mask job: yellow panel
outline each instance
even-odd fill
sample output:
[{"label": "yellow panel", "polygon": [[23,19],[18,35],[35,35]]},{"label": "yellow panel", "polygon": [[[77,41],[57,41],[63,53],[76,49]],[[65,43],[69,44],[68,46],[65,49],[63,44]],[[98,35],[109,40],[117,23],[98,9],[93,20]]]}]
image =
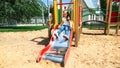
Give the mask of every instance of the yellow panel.
[{"label": "yellow panel", "polygon": [[54,21],[55,19],[54,29],[58,24],[58,12],[57,9],[58,11],[57,0],[54,0]]}]

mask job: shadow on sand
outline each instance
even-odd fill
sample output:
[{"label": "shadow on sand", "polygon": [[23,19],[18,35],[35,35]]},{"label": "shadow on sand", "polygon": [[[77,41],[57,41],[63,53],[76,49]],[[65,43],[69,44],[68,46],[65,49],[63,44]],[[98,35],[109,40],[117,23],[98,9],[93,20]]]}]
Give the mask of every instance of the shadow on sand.
[{"label": "shadow on sand", "polygon": [[[33,39],[30,41],[37,42],[38,45],[42,45],[47,46],[47,45],[49,42],[49,38],[43,37],[38,37]],[[43,39],[41,41],[37,41],[40,39]]]}]

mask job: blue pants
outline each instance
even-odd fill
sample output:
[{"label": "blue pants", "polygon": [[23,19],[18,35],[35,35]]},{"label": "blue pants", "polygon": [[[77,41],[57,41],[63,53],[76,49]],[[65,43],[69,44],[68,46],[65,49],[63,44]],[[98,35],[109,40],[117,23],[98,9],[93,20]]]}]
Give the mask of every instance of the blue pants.
[{"label": "blue pants", "polygon": [[60,35],[60,33],[64,30],[65,30],[65,34],[68,35],[69,34],[70,26],[66,25],[63,25],[58,31],[58,35]]}]

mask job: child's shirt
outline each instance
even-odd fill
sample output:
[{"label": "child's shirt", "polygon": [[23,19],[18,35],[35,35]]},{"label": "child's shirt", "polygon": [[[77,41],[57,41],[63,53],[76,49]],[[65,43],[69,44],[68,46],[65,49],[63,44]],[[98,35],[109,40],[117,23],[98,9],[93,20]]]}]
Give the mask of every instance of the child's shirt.
[{"label": "child's shirt", "polygon": [[63,25],[67,25],[70,26],[69,21],[65,20],[67,19],[63,17],[62,19],[63,23]]}]

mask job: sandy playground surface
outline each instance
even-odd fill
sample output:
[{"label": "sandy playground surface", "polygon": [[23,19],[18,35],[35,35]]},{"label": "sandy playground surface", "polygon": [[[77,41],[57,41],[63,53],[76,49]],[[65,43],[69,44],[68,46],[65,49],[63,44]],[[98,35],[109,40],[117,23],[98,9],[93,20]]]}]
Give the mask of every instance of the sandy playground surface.
[{"label": "sandy playground surface", "polygon": [[[48,37],[47,29],[43,29],[45,30],[37,31],[19,32],[1,32],[0,35],[0,68],[61,68],[61,66],[57,63],[52,62],[47,60],[42,60],[42,62],[40,63],[36,63],[36,59],[40,50],[46,46],[48,42],[47,35]],[[103,30],[91,30],[83,29],[83,34],[81,34],[81,36],[80,40],[79,45],[76,49],[76,47],[71,47],[71,49],[70,56],[66,65],[65,68],[120,68],[120,33],[119,31],[119,36],[107,35],[103,35]]]}]

